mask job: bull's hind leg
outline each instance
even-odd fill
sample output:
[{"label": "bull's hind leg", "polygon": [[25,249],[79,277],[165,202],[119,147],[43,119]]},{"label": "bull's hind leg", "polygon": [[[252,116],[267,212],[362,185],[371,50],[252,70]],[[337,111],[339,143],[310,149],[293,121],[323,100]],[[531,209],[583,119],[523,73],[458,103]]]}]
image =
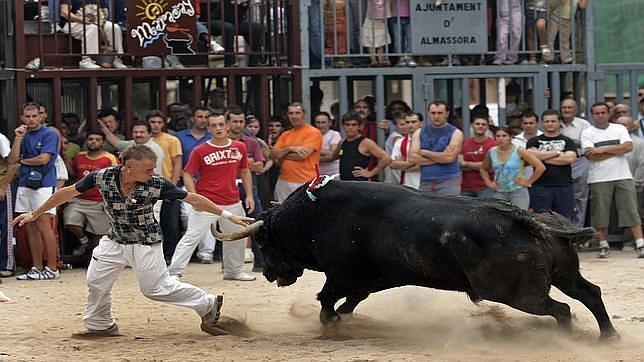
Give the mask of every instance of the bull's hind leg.
[{"label": "bull's hind leg", "polygon": [[569,333],[572,329],[570,308],[567,304],[554,300],[547,295],[539,297],[532,297],[528,294],[526,297],[519,300],[515,300],[508,302],[502,300],[499,301],[519,310],[532,314],[539,315],[549,315],[555,318],[560,328]]},{"label": "bull's hind leg", "polygon": [[368,297],[370,293],[363,293],[359,294],[354,294],[347,296],[346,301],[336,309],[337,313],[342,314],[352,314],[357,305]]},{"label": "bull's hind leg", "polygon": [[600,338],[604,339],[618,335],[612,324],[608,315],[601,297],[601,289],[597,286],[584,279],[576,269],[573,275],[571,272],[571,277],[563,277],[560,275],[556,275],[553,285],[567,295],[582,302],[592,313],[597,320],[600,330]]}]

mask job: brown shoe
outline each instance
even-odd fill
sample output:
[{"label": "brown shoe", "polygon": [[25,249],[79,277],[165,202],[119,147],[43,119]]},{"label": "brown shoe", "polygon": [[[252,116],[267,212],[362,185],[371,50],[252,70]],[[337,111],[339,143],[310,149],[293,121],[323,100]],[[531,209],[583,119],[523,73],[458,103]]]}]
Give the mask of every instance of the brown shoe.
[{"label": "brown shoe", "polygon": [[116,323],[111,327],[105,330],[90,330],[88,329],[84,331],[77,333],[72,334],[72,338],[83,338],[90,339],[94,338],[111,337],[115,337],[120,336],[118,325],[117,327]]},{"label": "brown shoe", "polygon": [[202,317],[202,321],[200,326],[202,331],[214,336],[226,334],[228,333],[221,329],[216,326],[219,320],[221,314],[220,313],[223,303],[223,295],[216,295],[214,304],[211,309],[206,315]]}]

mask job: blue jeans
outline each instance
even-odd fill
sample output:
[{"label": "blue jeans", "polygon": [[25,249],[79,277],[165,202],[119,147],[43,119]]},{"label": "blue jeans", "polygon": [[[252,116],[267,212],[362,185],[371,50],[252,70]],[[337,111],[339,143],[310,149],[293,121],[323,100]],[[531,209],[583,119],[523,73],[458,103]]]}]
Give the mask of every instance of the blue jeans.
[{"label": "blue jeans", "polygon": [[461,194],[463,196],[473,197],[480,198],[492,198],[496,195],[494,190],[489,188],[484,188],[486,189],[475,191],[462,191]]},{"label": "blue jeans", "polygon": [[[254,236],[251,236],[251,245],[252,251],[254,255],[254,267],[264,267],[264,258],[261,250]],[[255,185],[253,185],[253,197],[255,205],[255,208],[252,213],[248,214],[249,217],[256,218],[263,210],[261,202],[259,198],[257,189]],[[240,195],[240,200],[244,203],[246,196],[245,191],[240,183],[239,187]]]},{"label": "blue jeans", "polygon": [[160,215],[160,220],[159,220],[163,235],[163,253],[166,260],[171,260],[180,238],[179,239],[181,220],[181,205],[179,200],[163,200]]},{"label": "blue jeans", "polygon": [[410,22],[410,17],[392,17],[388,19],[388,26],[390,31],[393,36],[394,40],[394,46],[395,52],[404,53],[411,53],[410,40],[411,33]]},{"label": "blue jeans", "polygon": [[525,187],[516,190],[512,192],[495,192],[494,197],[500,199],[507,201],[524,210],[528,210],[530,203],[530,197],[528,191]]},{"label": "blue jeans", "polygon": [[575,204],[574,193],[573,186],[537,186],[533,185],[531,192],[531,201],[534,212],[542,212],[550,210],[556,212],[572,221],[574,212],[573,212]]},{"label": "blue jeans", "polygon": [[428,192],[436,194],[445,196],[454,195],[461,195],[461,178],[451,178],[453,179],[435,180],[421,180],[419,190],[424,192]]}]

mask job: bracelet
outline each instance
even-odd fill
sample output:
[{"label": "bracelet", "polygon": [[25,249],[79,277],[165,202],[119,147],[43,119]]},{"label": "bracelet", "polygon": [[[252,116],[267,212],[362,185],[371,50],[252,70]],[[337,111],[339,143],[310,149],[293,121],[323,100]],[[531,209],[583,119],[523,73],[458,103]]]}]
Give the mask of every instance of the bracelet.
[{"label": "bracelet", "polygon": [[223,210],[220,215],[222,217],[229,220],[234,216],[234,214],[226,210]]},{"label": "bracelet", "polygon": [[15,136],[14,141],[19,141],[23,140],[24,137],[16,137]]}]

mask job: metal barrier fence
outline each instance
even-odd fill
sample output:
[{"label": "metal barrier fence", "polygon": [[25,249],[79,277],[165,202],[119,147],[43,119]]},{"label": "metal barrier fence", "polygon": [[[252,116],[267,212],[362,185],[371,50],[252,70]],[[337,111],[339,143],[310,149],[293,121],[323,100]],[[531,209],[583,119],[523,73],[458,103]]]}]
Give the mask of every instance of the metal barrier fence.
[{"label": "metal barrier fence", "polygon": [[[603,99],[598,100],[612,100],[616,103],[626,104],[630,107],[631,115],[634,119],[638,119],[639,107],[640,100],[644,98],[644,64],[598,64],[596,67],[596,87],[598,95],[604,95]],[[615,92],[607,91],[607,88],[614,88]]]}]

